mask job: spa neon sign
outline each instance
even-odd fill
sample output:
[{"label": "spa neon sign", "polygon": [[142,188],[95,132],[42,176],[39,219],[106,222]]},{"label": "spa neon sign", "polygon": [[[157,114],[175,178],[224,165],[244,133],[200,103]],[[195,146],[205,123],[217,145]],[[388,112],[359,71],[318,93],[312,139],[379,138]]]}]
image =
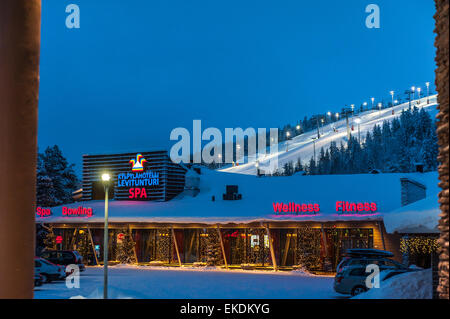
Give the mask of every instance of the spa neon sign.
[{"label": "spa neon sign", "polygon": [[48,217],[52,215],[52,213],[51,209],[47,208],[45,208],[37,207],[36,211],[36,215],[41,218],[43,218]]}]

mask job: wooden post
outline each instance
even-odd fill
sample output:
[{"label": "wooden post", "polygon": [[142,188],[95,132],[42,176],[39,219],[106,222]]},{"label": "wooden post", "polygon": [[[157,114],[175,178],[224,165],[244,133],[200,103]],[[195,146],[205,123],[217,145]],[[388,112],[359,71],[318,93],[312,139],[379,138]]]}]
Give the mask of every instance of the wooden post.
[{"label": "wooden post", "polygon": [[[133,247],[133,252],[135,259],[137,265],[138,262],[136,248],[136,244],[134,244]],[[131,241],[132,239],[134,243],[134,239],[132,235],[132,229],[130,225],[128,227],[130,238],[131,236]]]},{"label": "wooden post", "polygon": [[96,253],[95,249],[95,245],[93,241],[93,238],[91,233],[90,228],[87,228],[89,237],[90,239],[91,244],[93,251],[94,256],[96,263],[96,265],[99,265],[99,263]]},{"label": "wooden post", "polygon": [[0,298],[33,298],[34,259],[35,255],[35,221],[37,137],[39,78],[40,32],[41,0],[0,0],[0,163],[0,222]]},{"label": "wooden post", "polygon": [[75,228],[71,242],[70,249],[73,250],[74,248],[76,238],[77,234],[78,228]]},{"label": "wooden post", "polygon": [[378,226],[380,234],[382,240],[383,250],[386,250],[384,235],[383,230],[381,224],[382,223],[378,221]]},{"label": "wooden post", "polygon": [[176,252],[178,261],[179,263],[180,268],[182,265],[180,256],[177,242],[175,234],[173,227],[172,228],[172,235],[173,239]]},{"label": "wooden post", "polygon": [[218,224],[217,226],[217,230],[220,242],[222,254],[223,255],[224,263],[227,270],[228,268],[228,266],[226,257],[225,250],[223,242],[222,235],[220,230],[220,226]]},{"label": "wooden post", "polygon": [[[266,224],[266,230],[268,237],[269,243],[269,247],[271,255],[272,263],[274,270],[277,271],[278,269],[277,263],[276,261],[275,254],[273,246],[272,238],[271,236],[269,227]],[[264,245],[264,240],[263,242],[263,247]]]},{"label": "wooden post", "polygon": [[292,235],[288,237],[286,233],[286,237],[285,248],[282,261],[281,266],[285,266],[287,258],[289,248],[291,239],[293,237],[291,237]]},{"label": "wooden post", "polygon": [[324,229],[323,224],[321,224],[321,229],[323,241],[325,253],[325,258],[329,257],[328,256],[328,252],[327,245],[326,235]]}]

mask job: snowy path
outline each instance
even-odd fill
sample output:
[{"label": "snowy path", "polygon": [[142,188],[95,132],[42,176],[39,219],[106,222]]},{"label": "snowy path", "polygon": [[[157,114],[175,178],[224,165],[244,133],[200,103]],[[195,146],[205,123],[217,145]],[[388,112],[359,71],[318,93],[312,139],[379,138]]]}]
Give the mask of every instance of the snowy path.
[{"label": "snowy path", "polygon": [[[333,287],[333,277],[327,276],[308,276],[297,274],[293,272],[280,272],[276,273],[264,271],[212,270],[140,267],[126,266],[118,266],[109,268],[109,293],[111,298],[216,298],[233,299],[256,298],[283,298],[290,299],[294,298],[303,299],[317,298],[326,299],[344,297],[334,292]],[[76,296],[82,296],[90,298],[102,297],[103,271],[102,267],[87,267],[86,271],[81,274],[80,288],[67,289],[64,281],[58,281],[35,288],[35,298],[40,299],[48,298],[53,299],[68,298]]]}]

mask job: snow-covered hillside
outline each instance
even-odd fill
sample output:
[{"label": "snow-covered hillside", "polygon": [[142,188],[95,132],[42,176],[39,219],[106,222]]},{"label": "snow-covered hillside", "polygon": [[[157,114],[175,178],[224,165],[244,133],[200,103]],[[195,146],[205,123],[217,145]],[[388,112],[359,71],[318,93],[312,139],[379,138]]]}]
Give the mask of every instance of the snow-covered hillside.
[{"label": "snow-covered hillside", "polygon": [[[295,163],[300,156],[302,162],[308,161],[314,155],[314,143],[317,157],[321,148],[328,148],[333,140],[339,145],[341,141],[346,142],[347,136],[346,119],[344,118],[336,122],[325,125],[320,127],[320,139],[313,141],[317,136],[317,130],[309,131],[295,137],[288,141],[278,143],[278,152],[266,156],[262,155],[258,156],[259,167],[267,173],[271,173],[268,168],[271,160],[278,156],[278,167],[281,168],[286,163],[291,161]],[[386,120],[390,121],[396,117],[400,116],[402,110],[409,108],[409,103],[403,103],[390,108],[380,110],[372,110],[357,114],[353,118],[349,118],[349,126],[354,128],[351,132],[353,136],[358,137],[358,125],[355,120],[360,118],[360,135],[362,140],[365,137],[367,132],[372,130],[375,125],[380,125]],[[243,174],[256,175],[256,157],[245,158],[243,163],[236,166],[230,166],[220,170],[226,172]],[[415,105],[428,111],[433,119],[437,113],[437,96],[434,95],[429,98],[429,104],[427,104],[427,97],[411,102]],[[334,132],[333,128],[337,129]]]}]

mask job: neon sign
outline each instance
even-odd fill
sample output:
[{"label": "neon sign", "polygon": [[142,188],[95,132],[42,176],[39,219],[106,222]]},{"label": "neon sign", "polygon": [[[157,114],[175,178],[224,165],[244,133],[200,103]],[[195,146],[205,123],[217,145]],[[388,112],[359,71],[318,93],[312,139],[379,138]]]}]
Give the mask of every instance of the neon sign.
[{"label": "neon sign", "polygon": [[36,211],[36,215],[41,218],[43,218],[48,217],[52,215],[52,213],[51,209],[41,208],[42,207],[37,207]]},{"label": "neon sign", "polygon": [[118,174],[117,179],[117,188],[128,188],[129,195],[128,198],[133,199],[138,199],[147,198],[147,191],[145,187],[155,186],[159,185],[159,173],[149,170],[144,172],[145,167],[144,164],[148,162],[141,154],[137,154],[136,159],[132,159],[129,161],[132,165],[131,170],[133,172],[122,173]]},{"label": "neon sign", "polygon": [[140,186],[142,187],[159,185],[159,173],[150,171],[147,172],[139,173],[132,174],[134,173],[122,173],[118,175],[118,179],[117,184],[118,187],[133,187]]},{"label": "neon sign", "polygon": [[306,215],[310,214],[313,215],[317,214],[320,210],[320,208],[319,204],[315,203],[308,203],[310,204],[300,203],[290,202],[286,204],[287,203],[274,203],[276,202],[272,203],[273,207],[273,211],[277,214],[293,214],[300,215],[304,214]]},{"label": "neon sign", "polygon": [[56,236],[55,240],[56,244],[61,244],[63,241],[63,237],[59,235],[57,236]]},{"label": "neon sign", "polygon": [[62,209],[62,215],[68,217],[86,217],[88,218],[92,216],[93,215],[93,211],[92,208],[86,208],[81,206],[77,208],[69,208],[65,206],[63,206]]},{"label": "neon sign", "polygon": [[349,214],[370,213],[374,213],[377,211],[377,207],[376,203],[372,202],[370,203],[364,202],[366,203],[353,203],[345,201],[337,201],[336,204],[336,211],[341,214]]},{"label": "neon sign", "polygon": [[141,172],[144,170],[144,166],[142,165],[147,162],[145,158],[140,154],[137,154],[136,156],[136,160],[132,159],[129,161],[132,165],[132,171],[135,172]]}]

